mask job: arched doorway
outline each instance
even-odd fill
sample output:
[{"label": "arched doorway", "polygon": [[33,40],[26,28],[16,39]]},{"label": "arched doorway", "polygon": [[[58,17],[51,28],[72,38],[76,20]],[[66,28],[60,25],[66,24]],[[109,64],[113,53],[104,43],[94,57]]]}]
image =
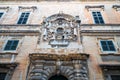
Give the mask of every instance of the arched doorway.
[{"label": "arched doorway", "polygon": [[61,75],[55,75],[51,77],[47,80],[68,80],[65,76]]}]

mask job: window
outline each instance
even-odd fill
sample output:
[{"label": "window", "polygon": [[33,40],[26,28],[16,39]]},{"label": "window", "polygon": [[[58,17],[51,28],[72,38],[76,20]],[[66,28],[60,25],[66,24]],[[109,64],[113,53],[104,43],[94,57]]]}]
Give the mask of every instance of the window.
[{"label": "window", "polygon": [[8,40],[8,41],[4,49],[5,50],[16,50],[19,40]]},{"label": "window", "polygon": [[111,80],[120,80],[120,75],[111,75]]},{"label": "window", "polygon": [[103,51],[116,51],[115,47],[112,41],[113,40],[102,40],[100,41],[101,45]]},{"label": "window", "polygon": [[2,17],[3,13],[4,12],[0,12],[0,19]]},{"label": "window", "polygon": [[104,21],[100,12],[92,12],[92,13],[94,20],[95,24],[104,24]]},{"label": "window", "polygon": [[0,73],[0,80],[5,80],[6,74],[7,73]]},{"label": "window", "polygon": [[29,16],[31,14],[29,12],[26,12],[22,13],[17,23],[18,24],[26,24]]}]

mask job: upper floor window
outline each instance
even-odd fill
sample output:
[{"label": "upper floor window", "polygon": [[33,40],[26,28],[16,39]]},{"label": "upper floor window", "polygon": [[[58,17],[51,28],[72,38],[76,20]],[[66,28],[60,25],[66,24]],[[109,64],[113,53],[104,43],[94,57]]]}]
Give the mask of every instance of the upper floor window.
[{"label": "upper floor window", "polygon": [[29,16],[31,14],[28,12],[24,12],[22,13],[21,14],[21,15],[17,23],[18,24],[26,24]]},{"label": "upper floor window", "polygon": [[5,80],[6,74],[7,73],[0,73],[0,80]]},{"label": "upper floor window", "polygon": [[2,17],[3,13],[4,12],[0,12],[0,19]]},{"label": "upper floor window", "polygon": [[101,40],[100,43],[101,43],[101,47],[103,51],[116,51],[115,47],[112,40]]},{"label": "upper floor window", "polygon": [[104,21],[100,12],[92,12],[92,13],[94,20],[95,24],[104,24]]},{"label": "upper floor window", "polygon": [[6,45],[4,49],[5,50],[16,50],[16,49],[18,45],[19,40],[8,40]]}]

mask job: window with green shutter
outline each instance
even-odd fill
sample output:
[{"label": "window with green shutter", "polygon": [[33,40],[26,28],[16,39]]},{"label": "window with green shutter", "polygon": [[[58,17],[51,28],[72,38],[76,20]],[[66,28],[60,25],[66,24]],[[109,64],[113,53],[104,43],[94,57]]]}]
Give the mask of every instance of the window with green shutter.
[{"label": "window with green shutter", "polygon": [[16,50],[16,49],[18,45],[19,40],[8,40],[8,41],[4,49],[5,50]]},{"label": "window with green shutter", "polygon": [[95,24],[104,24],[104,21],[100,12],[92,12],[92,13],[94,20]]},{"label": "window with green shutter", "polygon": [[26,24],[29,16],[31,14],[28,12],[24,12],[22,13],[21,14],[21,15],[17,23],[18,24]]},{"label": "window with green shutter", "polygon": [[100,41],[101,45],[103,51],[116,51],[115,47],[112,41],[113,40],[102,40]]}]

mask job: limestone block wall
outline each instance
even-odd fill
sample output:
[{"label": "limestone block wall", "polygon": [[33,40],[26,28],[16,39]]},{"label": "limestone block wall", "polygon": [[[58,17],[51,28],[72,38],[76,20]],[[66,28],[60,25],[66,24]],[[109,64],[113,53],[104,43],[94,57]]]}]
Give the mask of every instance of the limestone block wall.
[{"label": "limestone block wall", "polygon": [[[7,6],[8,6],[11,8],[6,12],[6,10],[0,9],[0,11],[1,11],[5,12],[5,14],[2,18],[0,23],[3,24],[17,24],[17,22],[20,16],[21,12],[28,11],[28,12],[30,11],[31,13],[28,21],[27,24],[42,24],[40,23],[44,20],[43,19],[54,14],[61,13],[69,14],[73,16],[80,16],[81,22],[83,24],[93,24],[94,22],[91,11],[96,11],[96,10],[101,12],[105,23],[110,24],[116,24],[120,22],[120,20],[119,11],[117,11],[111,7],[113,7],[113,5],[116,5],[120,3],[115,1],[107,2],[108,1],[104,2],[81,2],[77,1],[73,2],[75,1],[67,2],[51,2],[43,1],[41,2],[2,2],[0,3],[0,7]],[[98,9],[93,10],[89,10],[89,11],[85,9],[85,6],[89,6],[87,5],[91,6],[95,6],[104,5],[104,10]],[[18,6],[28,7],[35,6],[38,8],[33,11],[27,10],[19,10]]]},{"label": "limestone block wall", "polygon": [[113,60],[106,62],[108,61],[104,62],[102,61],[102,57],[101,54],[108,54],[110,53],[106,53],[102,52],[100,45],[100,42],[99,41],[104,39],[113,40],[116,50],[117,50],[116,53],[112,53],[114,54],[118,54],[119,55],[120,54],[119,45],[119,40],[120,36],[83,36],[83,44],[84,52],[90,54],[89,63],[89,68],[91,75],[90,73],[91,78],[95,78],[97,80],[103,80],[103,72],[102,74],[101,69],[99,65],[102,63],[106,63],[111,64],[117,63],[120,60],[116,61],[111,61]]},{"label": "limestone block wall", "polygon": [[[14,51],[11,51],[7,52],[8,53],[18,54],[15,56],[15,57],[14,61],[13,60],[12,62],[17,62],[19,63],[19,64],[15,70],[14,72],[11,80],[25,80],[26,76],[27,70],[29,59],[29,54],[34,52],[36,47],[38,37],[36,36],[24,36],[20,37],[20,39],[18,37],[14,37],[15,41],[17,39],[22,40],[20,41],[19,41],[17,50],[15,52],[17,52],[15,53],[14,52]],[[11,38],[11,36],[6,36],[8,37],[3,36],[1,36],[6,38],[2,38],[0,39],[1,45],[1,50],[0,51],[1,53],[6,54],[6,52],[6,51],[4,51],[4,46],[6,45],[6,41],[10,39],[8,38]],[[7,61],[8,63],[9,61],[10,63],[12,58],[13,57],[8,56],[10,57],[8,58],[5,58],[5,56],[4,54],[4,59],[1,58],[0,59],[2,62],[6,62]],[[4,39],[4,41],[2,40]],[[4,60],[6,59],[8,60]]]},{"label": "limestone block wall", "polygon": [[[119,4],[119,2],[97,2],[45,2],[47,1],[40,2],[36,2],[32,1],[34,2],[0,2],[0,7],[7,6],[11,7],[10,8],[8,12],[7,12],[2,9],[0,9],[0,11],[6,12],[0,20],[0,24],[4,25],[5,24],[16,24],[20,15],[22,11],[19,11],[18,7],[21,6],[27,7],[36,6],[37,8],[36,10],[31,12],[29,19],[27,23],[28,24],[37,24],[41,25],[42,22],[45,18],[50,16],[54,14],[61,13],[69,14],[75,17],[76,16],[80,16],[81,22],[81,24],[93,24],[94,22],[92,16],[91,11],[86,10],[85,7],[87,5],[104,5],[104,10],[101,11],[103,18],[106,24],[119,24],[120,22],[120,12],[113,9],[112,6],[116,4]],[[46,42],[45,44],[43,43],[37,44],[38,38],[40,36],[23,36],[21,39],[21,43],[18,48],[18,50],[17,48],[18,54],[15,59],[16,62],[19,62],[19,64],[15,71],[11,80],[25,80],[26,78],[27,70],[29,63],[29,57],[28,57],[30,53],[39,52],[45,52],[56,53],[55,49],[51,49],[51,46],[50,48]],[[90,80],[103,80],[102,72],[99,66],[99,64],[102,60],[101,59],[100,53],[101,55],[102,53],[100,49],[99,40],[102,39],[106,38],[111,39],[113,40],[117,49],[116,55],[120,53],[120,36],[91,36],[87,35],[89,36],[83,36],[83,48],[81,46],[77,46],[81,48],[79,49],[84,49],[79,51],[90,54],[90,57],[88,61],[88,65],[90,74]],[[10,28],[4,28],[4,26],[0,29],[3,30],[26,30],[24,29],[31,30],[40,30],[40,27],[34,28],[32,26],[27,28],[20,28],[20,26],[15,28],[14,27]],[[0,51],[2,52],[3,49],[6,41],[7,39],[8,41],[9,37],[1,37],[0,40]],[[70,44],[69,48],[74,48],[78,49],[76,47],[76,44],[72,43],[74,44]],[[66,49],[64,49],[56,52],[61,53],[63,54],[67,52]],[[68,50],[68,52],[79,53],[77,50],[72,50]],[[43,49],[41,48],[46,48],[46,44],[47,45],[49,49]],[[25,11],[30,11],[28,10],[27,10]],[[102,27],[101,29],[103,29]],[[113,29],[112,27],[111,29]],[[73,47],[74,45],[75,47]]]},{"label": "limestone block wall", "polygon": [[24,40],[21,47],[17,57],[16,60],[18,63],[19,61],[19,65],[16,69],[13,75],[12,80],[19,80],[17,79],[25,80],[28,66],[29,58],[30,57],[28,57],[30,53],[34,52],[34,50],[35,50],[38,37],[34,36],[26,36],[25,35]]}]

